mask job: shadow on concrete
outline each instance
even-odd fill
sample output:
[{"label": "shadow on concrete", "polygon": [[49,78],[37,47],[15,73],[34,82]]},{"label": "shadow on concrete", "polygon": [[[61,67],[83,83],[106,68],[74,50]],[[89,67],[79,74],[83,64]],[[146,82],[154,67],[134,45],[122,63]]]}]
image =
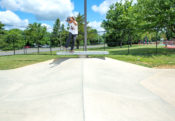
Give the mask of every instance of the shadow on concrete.
[{"label": "shadow on concrete", "polygon": [[[49,65],[51,65],[51,68],[55,67],[68,60],[73,58],[68,57],[67,58],[58,58],[53,60],[53,62],[52,62]],[[91,58],[96,58],[96,59],[105,60],[105,57],[88,57],[84,59],[91,59]],[[83,58],[79,58],[79,59],[83,59]],[[78,58],[76,58],[77,60]],[[74,59],[75,59],[75,58]]]},{"label": "shadow on concrete", "polygon": [[105,60],[107,58],[103,57],[87,57],[90,58],[94,58],[102,60]]},{"label": "shadow on concrete", "polygon": [[51,69],[52,68],[56,66],[59,65],[64,62],[72,58],[56,58],[58,59],[54,59],[53,62],[52,62],[48,65],[51,65]]}]

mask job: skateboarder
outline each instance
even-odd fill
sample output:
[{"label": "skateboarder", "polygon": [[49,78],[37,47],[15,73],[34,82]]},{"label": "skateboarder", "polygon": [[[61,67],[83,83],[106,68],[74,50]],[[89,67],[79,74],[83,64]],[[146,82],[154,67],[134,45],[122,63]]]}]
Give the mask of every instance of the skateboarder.
[{"label": "skateboarder", "polygon": [[66,42],[65,48],[68,48],[71,40],[72,39],[71,51],[69,52],[73,52],[74,46],[76,39],[76,38],[78,34],[78,24],[75,19],[74,17],[69,17],[68,16],[67,21],[69,25],[69,36]]}]

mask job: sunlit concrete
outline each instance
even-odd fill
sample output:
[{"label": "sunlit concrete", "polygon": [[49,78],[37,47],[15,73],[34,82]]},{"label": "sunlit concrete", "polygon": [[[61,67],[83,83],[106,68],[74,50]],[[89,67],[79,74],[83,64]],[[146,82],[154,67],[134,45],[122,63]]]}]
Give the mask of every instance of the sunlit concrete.
[{"label": "sunlit concrete", "polygon": [[[67,58],[63,59],[57,59],[12,70],[0,71],[0,121],[175,121],[175,109],[173,97],[174,93],[173,89],[175,74],[175,70],[163,70],[146,68],[132,64],[107,58]],[[151,80],[154,80],[153,84]],[[167,79],[166,76],[169,74]],[[161,85],[166,85],[165,87]]]}]

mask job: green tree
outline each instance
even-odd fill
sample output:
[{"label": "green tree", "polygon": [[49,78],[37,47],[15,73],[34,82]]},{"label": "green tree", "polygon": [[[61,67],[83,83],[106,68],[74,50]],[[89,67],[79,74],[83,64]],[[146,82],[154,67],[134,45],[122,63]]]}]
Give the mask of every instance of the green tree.
[{"label": "green tree", "polygon": [[15,50],[18,49],[19,49],[23,48],[24,44],[24,41],[22,35],[22,31],[18,29],[13,29],[9,30],[6,34],[4,38],[5,44],[4,48],[2,49],[5,50],[12,50],[13,49],[14,50],[14,54],[15,54]]},{"label": "green tree", "polygon": [[80,44],[83,45],[84,39],[84,15],[82,15],[79,13],[76,18],[76,20],[78,24],[78,34],[79,32],[77,39],[76,38],[77,45],[77,49],[79,49],[79,46]]},{"label": "green tree", "polygon": [[88,43],[92,44],[90,45],[98,44],[98,35],[99,37],[97,30],[95,29],[90,28],[92,27],[88,27],[88,36],[87,37]]},{"label": "green tree", "polygon": [[122,47],[123,42],[129,41],[128,40],[128,38],[134,33],[133,29],[136,23],[135,22],[133,19],[133,14],[132,14],[134,10],[133,8],[132,1],[130,1],[126,0],[124,4],[117,2],[115,4],[111,5],[109,10],[106,15],[106,21],[105,19],[102,23],[102,27],[107,31],[106,36],[106,41],[109,47],[110,46],[114,46],[121,45]]},{"label": "green tree", "polygon": [[[76,20],[78,23],[78,34],[79,32],[77,39],[76,38],[77,45],[77,49],[79,49],[79,45],[85,45],[83,44],[84,42],[84,15],[82,15],[79,13],[76,18]],[[87,28],[87,32],[88,36],[87,35],[88,39],[87,37],[88,44],[91,43],[95,42],[96,40],[97,42],[98,37],[97,30],[93,29],[92,28],[88,26]]]},{"label": "green tree", "polygon": [[50,45],[51,44],[51,40],[50,36],[51,38],[51,33],[50,32],[46,32],[46,33],[43,39],[43,41],[44,39],[43,44]]},{"label": "green tree", "polygon": [[60,38],[60,42],[62,46],[65,46],[65,42],[66,42],[68,35],[69,32],[65,29],[64,24],[61,25]]},{"label": "green tree", "polygon": [[107,32],[105,37],[109,46],[114,46],[119,45],[121,46],[123,42],[125,43],[128,41],[132,42],[137,43],[142,39],[142,40],[147,36],[149,40],[154,40],[151,38],[157,38],[156,40],[162,36],[164,32],[165,34],[167,39],[168,39],[172,38],[175,34],[175,13],[174,15],[175,9],[175,1],[171,0],[138,0],[137,4],[132,4],[132,1],[126,0],[125,1],[124,3],[120,3],[118,2],[112,5],[107,13],[106,18],[107,19],[103,21],[102,27],[104,27]]},{"label": "green tree", "polygon": [[53,29],[52,36],[51,34],[52,45],[55,46],[60,46],[60,22],[59,18],[57,19],[56,19]]},{"label": "green tree", "polygon": [[27,29],[23,31],[23,39],[24,37],[25,46],[33,46],[34,42],[32,40],[31,42],[31,37],[30,33],[28,29]]},{"label": "green tree", "polygon": [[33,45],[38,47],[38,54],[39,52],[39,47],[43,44],[44,38],[45,37],[47,32],[47,28],[45,26],[41,26],[41,24],[37,23],[32,23],[34,24],[29,24],[27,28],[27,33],[29,37],[29,43]]},{"label": "green tree", "polygon": [[4,23],[3,25],[0,21],[0,41],[1,45],[0,43],[0,49],[3,48],[4,44],[4,39],[3,41],[4,33],[5,33],[4,30]]},{"label": "green tree", "polygon": [[3,25],[0,21],[0,34],[3,34],[4,30],[4,23]]},{"label": "green tree", "polygon": [[143,25],[145,29],[153,30],[158,32],[162,31],[166,31],[166,34],[168,39],[172,37],[172,36],[171,32],[175,33],[175,13],[174,15],[175,9],[175,1],[173,0],[138,0],[138,7],[143,9],[139,9],[140,16],[144,16],[142,18],[144,22],[144,24]]}]

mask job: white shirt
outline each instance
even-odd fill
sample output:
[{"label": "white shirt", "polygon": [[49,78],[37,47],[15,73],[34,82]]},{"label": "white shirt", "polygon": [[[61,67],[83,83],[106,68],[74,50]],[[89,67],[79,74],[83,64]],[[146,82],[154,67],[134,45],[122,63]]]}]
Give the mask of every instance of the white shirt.
[{"label": "white shirt", "polygon": [[[78,23],[76,26],[73,22],[68,25],[70,25],[69,32],[73,34],[74,35],[78,34]],[[77,22],[76,21],[76,23],[77,23]]]}]

